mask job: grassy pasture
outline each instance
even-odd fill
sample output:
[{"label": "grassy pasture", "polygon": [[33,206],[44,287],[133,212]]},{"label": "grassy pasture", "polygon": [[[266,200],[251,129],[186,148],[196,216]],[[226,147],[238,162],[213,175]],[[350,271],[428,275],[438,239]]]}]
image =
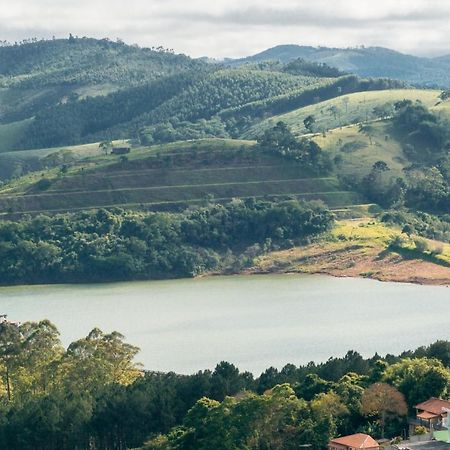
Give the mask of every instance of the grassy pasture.
[{"label": "grassy pasture", "polygon": [[[343,208],[363,202],[358,195],[344,189],[335,177],[316,177],[277,157],[253,150],[254,142],[219,140],[211,140],[177,143],[133,150],[126,162],[119,162],[119,158],[100,154],[72,167],[63,175],[58,168],[30,174],[14,181],[0,190],[0,209],[3,213],[66,210],[112,206],[116,205],[131,207],[138,205],[156,208],[169,205],[198,203],[212,197],[221,201],[227,201],[235,197],[278,198],[298,198],[323,200],[332,208]],[[43,178],[50,180],[49,185],[42,190],[37,183]],[[169,156],[171,166],[157,166]]]},{"label": "grassy pasture", "polygon": [[403,153],[400,143],[389,136],[389,131],[390,123],[385,121],[371,123],[373,130],[369,136],[359,131],[359,125],[353,125],[340,128],[329,131],[325,136],[318,135],[313,139],[333,158],[339,155],[343,160],[339,163],[336,169],[340,175],[354,176],[359,178],[367,174],[372,166],[375,162],[381,160],[386,162],[391,170],[391,174],[399,176],[402,175],[402,170],[408,163]]},{"label": "grassy pasture", "polygon": [[383,105],[405,99],[414,100],[419,100],[429,107],[434,106],[439,101],[438,96],[441,91],[434,90],[414,89],[398,89],[392,90],[361,92],[337,97],[333,99],[321,102],[280,115],[274,116],[255,125],[242,135],[243,138],[254,138],[260,135],[267,129],[275,125],[278,121],[282,121],[288,124],[294,133],[300,136],[310,132],[305,129],[303,121],[307,116],[312,115],[316,118],[316,127],[317,131],[332,129],[353,123],[360,122],[374,118],[373,113],[374,107]]}]

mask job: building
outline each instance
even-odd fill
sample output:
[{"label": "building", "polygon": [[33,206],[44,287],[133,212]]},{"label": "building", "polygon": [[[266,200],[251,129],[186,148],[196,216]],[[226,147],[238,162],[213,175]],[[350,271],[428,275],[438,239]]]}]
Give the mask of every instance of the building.
[{"label": "building", "polygon": [[433,427],[433,429],[449,428],[449,417],[448,413],[450,410],[450,401],[436,398],[432,398],[428,400],[415,406],[417,413],[416,417],[420,424],[430,429]]},{"label": "building", "polygon": [[113,147],[111,153],[111,154],[118,155],[124,155],[130,153],[131,149],[130,147]]},{"label": "building", "polygon": [[371,436],[361,433],[356,434],[333,439],[328,443],[329,450],[351,450],[362,449],[379,450],[380,448],[378,442],[374,440]]}]

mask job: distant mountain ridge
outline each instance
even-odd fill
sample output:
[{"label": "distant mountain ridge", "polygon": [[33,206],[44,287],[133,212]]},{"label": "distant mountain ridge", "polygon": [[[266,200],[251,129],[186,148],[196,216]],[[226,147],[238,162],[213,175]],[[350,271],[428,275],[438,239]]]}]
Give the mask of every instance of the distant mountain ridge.
[{"label": "distant mountain ridge", "polygon": [[310,61],[327,64],[340,70],[364,77],[385,77],[398,79],[413,84],[432,87],[450,87],[450,55],[433,58],[418,57],[401,53],[396,51],[381,47],[335,48],[292,45],[279,45],[254,55],[245,58],[225,60],[225,64],[234,66],[271,60],[275,60],[285,63],[300,58]]}]

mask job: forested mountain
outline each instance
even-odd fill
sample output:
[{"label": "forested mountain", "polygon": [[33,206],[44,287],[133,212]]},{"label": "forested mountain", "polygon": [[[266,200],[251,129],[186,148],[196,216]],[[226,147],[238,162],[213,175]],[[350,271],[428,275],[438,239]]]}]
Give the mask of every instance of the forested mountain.
[{"label": "forested mountain", "polygon": [[46,88],[50,86],[78,86],[111,83],[116,86],[127,87],[131,85],[146,82],[191,68],[201,67],[205,64],[184,55],[177,55],[168,50],[161,47],[156,49],[143,48],[127,45],[120,41],[114,42],[106,39],[76,38],[72,36],[68,39],[60,39],[40,41],[33,41],[15,45],[4,45],[0,47],[0,87],[34,88]]},{"label": "forested mountain", "polygon": [[235,60],[227,60],[226,64],[234,66],[265,61],[279,61],[287,63],[299,58],[318,63],[324,63],[343,71],[353,73],[359,76],[368,77],[386,77],[393,78],[424,86],[450,87],[450,56],[435,58],[427,58],[408,55],[381,47],[335,48],[303,46],[295,45],[279,45],[252,56]]},{"label": "forested mountain", "polygon": [[[101,97],[89,98],[78,101],[67,102],[45,110],[37,114],[35,120],[19,145],[24,148],[48,147],[56,145],[71,144],[105,138],[111,133],[113,138],[122,134],[128,138],[135,130],[144,126],[173,121],[208,119],[222,110],[291,92],[301,90],[318,83],[317,78],[297,76],[277,72],[237,69],[220,69],[215,66],[199,70],[195,70],[159,79],[150,84],[146,84]],[[41,133],[45,127],[46,133]]]},{"label": "forested mountain", "polygon": [[155,49],[141,48],[107,40],[69,37],[69,39],[61,39],[46,41],[33,41],[12,45],[3,44],[0,48],[0,126],[5,125],[0,132],[0,151],[14,149],[27,125],[24,121],[50,108],[90,96],[100,96],[123,89],[128,89],[163,78],[195,69],[201,70],[207,64],[183,55],[175,55],[171,51],[161,48]]},{"label": "forested mountain", "polygon": [[0,47],[0,151],[37,148],[45,148],[122,138],[135,138],[145,143],[160,142],[207,137],[237,137],[250,126],[266,117],[286,112],[299,107],[352,92],[402,87],[400,83],[386,80],[363,80],[325,64],[296,59],[285,63],[260,63],[232,68],[197,60],[162,49],[143,49],[118,42],[75,37],[66,40],[34,41]]}]

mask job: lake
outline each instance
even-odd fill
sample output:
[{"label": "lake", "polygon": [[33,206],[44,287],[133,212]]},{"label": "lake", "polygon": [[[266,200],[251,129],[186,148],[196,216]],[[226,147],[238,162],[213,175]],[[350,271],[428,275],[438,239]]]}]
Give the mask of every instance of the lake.
[{"label": "lake", "polygon": [[106,284],[0,287],[0,313],[7,313],[10,320],[19,321],[49,319],[59,327],[64,345],[84,336],[95,326],[107,332],[116,330],[125,335],[128,342],[141,348],[138,359],[147,369],[192,373],[200,369],[213,368],[221,359],[233,362],[242,370],[249,370],[256,374],[270,366],[281,367],[287,363],[302,364],[311,360],[323,361],[332,356],[342,356],[350,349],[358,351],[365,356],[399,352],[442,339],[450,340],[450,288],[379,282],[373,280],[307,275],[257,275]]}]

